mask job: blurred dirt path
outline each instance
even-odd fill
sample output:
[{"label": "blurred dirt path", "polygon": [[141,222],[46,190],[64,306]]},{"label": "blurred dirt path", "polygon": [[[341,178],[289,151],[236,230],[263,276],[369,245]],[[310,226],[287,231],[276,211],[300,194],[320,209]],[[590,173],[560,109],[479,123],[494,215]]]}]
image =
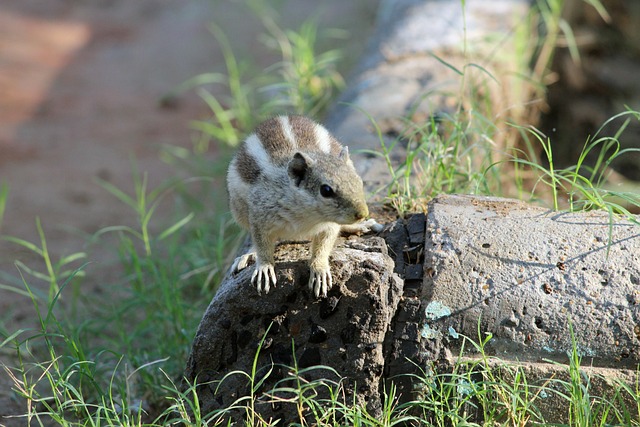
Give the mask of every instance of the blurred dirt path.
[{"label": "blurred dirt path", "polygon": [[[130,211],[94,182],[97,176],[127,191],[133,191],[131,157],[135,158],[140,170],[148,172],[152,185],[167,177],[171,170],[158,159],[158,150],[164,144],[190,146],[189,121],[205,113],[202,102],[192,95],[182,97],[175,108],[160,108],[159,99],[176,85],[192,76],[212,69],[217,48],[207,28],[212,16],[210,2],[161,2],[146,0],[132,1],[89,2],[91,3],[26,1],[0,6],[0,181],[10,186],[7,208],[0,232],[37,242],[35,218],[40,217],[54,255],[65,254],[83,249],[83,233],[93,233],[106,225],[131,224],[135,219]],[[0,244],[0,269],[16,271],[11,264],[27,254],[15,245],[4,242]],[[0,313],[7,313],[7,300],[2,298]]]},{"label": "blurred dirt path", "polygon": [[[12,0],[0,3],[0,183],[9,186],[9,196],[0,234],[16,236],[32,242],[38,241],[35,219],[40,217],[53,258],[84,250],[87,236],[108,225],[135,225],[135,215],[95,182],[97,177],[133,193],[131,157],[135,158],[139,170],[148,173],[151,188],[171,175],[172,169],[159,159],[159,149],[164,144],[191,147],[190,121],[208,115],[204,103],[193,93],[182,94],[170,108],[159,106],[161,97],[185,80],[203,72],[225,71],[218,46],[208,28],[211,22],[221,22],[233,42],[247,47],[238,54],[250,55],[260,64],[271,64],[273,60],[255,40],[261,29],[248,15],[242,2],[188,0],[98,0],[89,2],[37,0]],[[352,50],[362,48],[375,15],[376,0],[349,1],[331,0],[322,3],[321,24],[349,29],[353,38],[346,44]],[[23,296],[0,289],[0,328],[32,326],[34,314],[30,301]],[[93,276],[82,284],[83,292],[97,294],[118,275],[112,264],[115,254],[104,249],[92,247],[88,275]],[[0,285],[9,281],[4,271],[17,276],[14,260],[18,259],[37,269],[44,269],[32,254],[16,245],[0,240]],[[3,415],[25,412],[24,403],[18,406],[12,396],[10,380],[0,371],[0,425],[23,425],[25,420],[5,419]],[[319,7],[315,0],[296,0],[295,7],[286,7],[285,24],[292,23],[294,28]],[[10,364],[10,350],[0,350],[0,360]]]}]

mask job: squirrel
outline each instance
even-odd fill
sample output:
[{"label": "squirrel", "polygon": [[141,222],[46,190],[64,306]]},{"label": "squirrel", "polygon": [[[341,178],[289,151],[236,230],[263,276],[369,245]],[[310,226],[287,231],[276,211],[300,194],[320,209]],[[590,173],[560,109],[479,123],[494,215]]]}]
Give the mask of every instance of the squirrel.
[{"label": "squirrel", "polygon": [[348,148],[342,145],[321,125],[304,116],[277,116],[262,123],[242,143],[229,165],[227,179],[230,209],[236,222],[250,233],[252,241],[252,251],[236,258],[231,268],[232,273],[238,273],[255,260],[255,267],[251,281],[259,293],[268,293],[272,285],[276,285],[274,266],[274,251],[277,240],[290,240],[311,239],[310,276],[308,286],[316,297],[325,296],[332,285],[329,256],[340,232],[350,233],[378,231],[383,227],[372,219],[363,221],[369,214],[362,182],[349,156]]}]

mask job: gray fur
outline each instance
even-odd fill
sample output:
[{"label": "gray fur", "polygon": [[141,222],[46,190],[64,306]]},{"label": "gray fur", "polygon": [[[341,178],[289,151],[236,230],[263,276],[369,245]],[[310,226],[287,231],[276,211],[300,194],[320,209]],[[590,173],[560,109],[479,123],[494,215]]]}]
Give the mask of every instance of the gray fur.
[{"label": "gray fur", "polygon": [[[254,255],[257,264],[252,281],[259,291],[267,292],[275,280],[273,253],[277,240],[306,239],[312,240],[310,267],[311,271],[310,284],[317,296],[324,295],[331,286],[328,258],[342,225],[351,225],[369,216],[362,181],[355,170],[346,149],[323,128],[307,118],[299,116],[271,118],[258,126],[254,134],[245,141],[230,164],[227,181],[232,214],[238,223],[251,233],[254,252],[238,258],[234,266],[235,271],[244,268]],[[322,186],[329,186],[332,191],[330,197],[323,197],[321,190]]]}]

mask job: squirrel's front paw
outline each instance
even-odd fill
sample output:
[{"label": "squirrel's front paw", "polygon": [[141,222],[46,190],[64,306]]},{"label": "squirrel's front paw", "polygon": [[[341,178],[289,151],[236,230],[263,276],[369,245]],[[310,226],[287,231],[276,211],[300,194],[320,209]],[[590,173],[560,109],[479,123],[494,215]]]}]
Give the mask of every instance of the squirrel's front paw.
[{"label": "squirrel's front paw", "polygon": [[276,277],[273,264],[262,264],[258,262],[255,267],[252,277],[251,282],[256,288],[257,292],[260,294],[264,291],[266,295],[269,291],[272,284],[275,288],[276,282]]},{"label": "squirrel's front paw", "polygon": [[329,266],[322,268],[317,268],[311,267],[309,282],[309,290],[314,292],[315,297],[326,297],[328,290],[332,288],[332,278]]}]

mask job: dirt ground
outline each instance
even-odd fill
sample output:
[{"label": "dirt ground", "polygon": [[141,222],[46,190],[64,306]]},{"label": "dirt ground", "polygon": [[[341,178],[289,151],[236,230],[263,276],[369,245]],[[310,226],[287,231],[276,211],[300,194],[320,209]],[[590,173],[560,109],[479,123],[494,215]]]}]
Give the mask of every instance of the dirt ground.
[{"label": "dirt ground", "polygon": [[[260,64],[267,65],[278,59],[266,53],[255,39],[261,29],[241,1],[163,0],[99,0],[88,2],[73,0],[11,0],[0,3],[0,184],[8,185],[9,195],[0,233],[38,243],[36,218],[40,218],[53,259],[87,249],[87,236],[108,225],[135,225],[135,215],[95,182],[97,177],[128,191],[133,192],[131,157],[135,158],[139,170],[148,172],[151,187],[170,176],[174,170],[160,160],[159,149],[166,144],[191,148],[194,133],[189,127],[189,121],[208,116],[204,103],[192,92],[181,94],[172,108],[161,107],[159,100],[178,84],[200,73],[224,70],[221,53],[207,26],[213,21],[224,25],[230,39]],[[372,0],[344,1],[322,1],[320,23],[350,30],[352,37],[347,45],[354,58],[361,51],[375,16],[376,2]],[[30,299],[0,288],[0,326],[4,329],[30,326],[34,319]],[[83,292],[97,292],[117,274],[112,267],[113,251],[94,245],[89,250],[90,267]],[[18,260],[36,268],[42,268],[33,255],[15,244],[0,240],[0,284],[11,284],[18,271],[13,263]],[[26,412],[13,398],[9,378],[0,372],[0,425],[12,425],[16,421],[1,416]],[[295,0],[295,7],[286,7],[282,23],[295,27],[319,6],[314,0]],[[0,350],[0,361],[11,363],[9,350]]]}]

